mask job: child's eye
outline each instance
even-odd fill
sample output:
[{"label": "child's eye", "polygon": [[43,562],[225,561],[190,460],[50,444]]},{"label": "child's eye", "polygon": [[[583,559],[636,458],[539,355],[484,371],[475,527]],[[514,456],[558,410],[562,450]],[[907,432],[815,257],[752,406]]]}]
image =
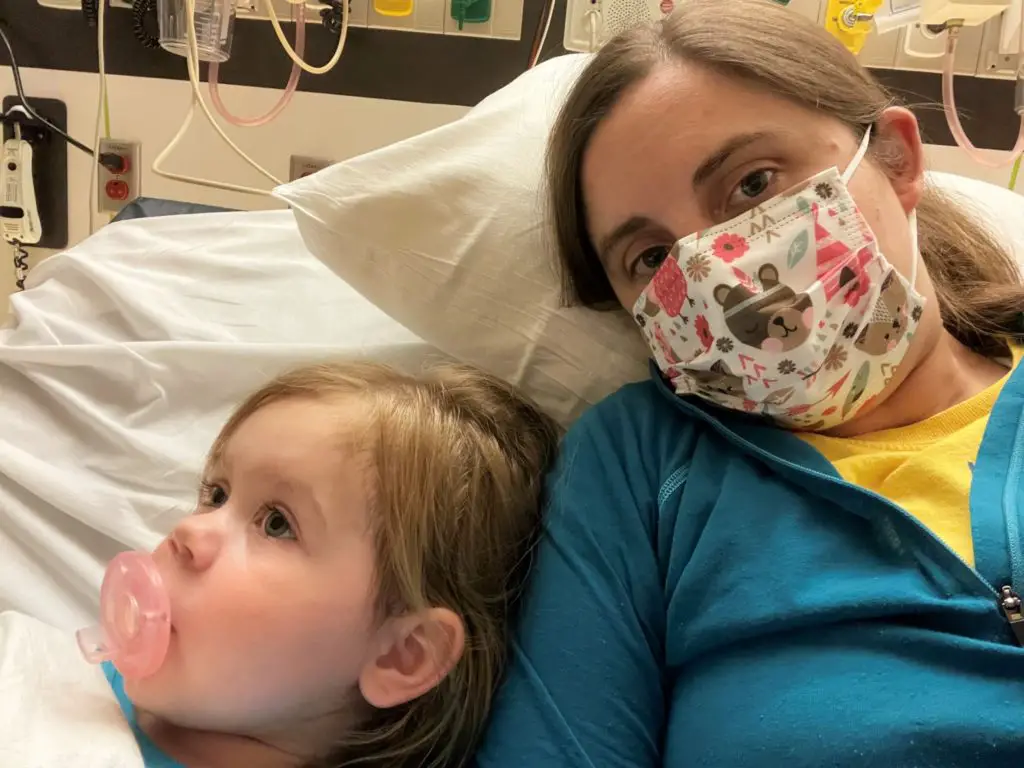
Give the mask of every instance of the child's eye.
[{"label": "child's eye", "polygon": [[272,508],[267,508],[261,522],[262,533],[269,538],[276,539],[293,539],[297,538],[290,522],[285,514],[279,510]]},{"label": "child's eye", "polygon": [[228,499],[228,493],[223,487],[217,484],[203,482],[201,486],[200,502],[204,506],[218,508],[224,505]]}]

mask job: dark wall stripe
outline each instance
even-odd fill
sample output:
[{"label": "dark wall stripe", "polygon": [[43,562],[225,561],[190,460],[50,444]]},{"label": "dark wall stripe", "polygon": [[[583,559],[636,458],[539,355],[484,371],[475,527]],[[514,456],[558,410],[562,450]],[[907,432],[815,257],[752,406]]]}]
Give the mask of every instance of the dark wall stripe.
[{"label": "dark wall stripe", "polygon": [[[302,76],[301,90],[416,102],[472,105],[516,77],[525,68],[545,0],[525,0],[522,40],[516,42],[355,28],[351,30],[342,62],[327,76]],[[4,0],[0,18],[11,32],[20,64],[27,67],[96,72],[95,31],[86,25],[80,13],[41,8],[32,0]],[[1009,150],[1013,146],[1020,123],[1013,111],[1013,82],[958,77],[958,101],[966,128],[977,146]],[[290,60],[282,53],[270,23],[241,20],[237,25],[232,58],[221,70],[222,83],[282,88],[290,72]],[[182,79],[186,77],[183,59],[163,52],[144,49],[132,36],[130,12],[114,8],[107,13],[107,63],[110,74]],[[927,140],[939,144],[953,144],[941,108],[922,106],[941,104],[941,83],[938,74],[878,70],[880,79],[915,107]],[[309,25],[307,59],[314,62],[327,61],[337,39],[317,25]],[[548,56],[560,53],[566,2],[558,0],[546,51]]]}]

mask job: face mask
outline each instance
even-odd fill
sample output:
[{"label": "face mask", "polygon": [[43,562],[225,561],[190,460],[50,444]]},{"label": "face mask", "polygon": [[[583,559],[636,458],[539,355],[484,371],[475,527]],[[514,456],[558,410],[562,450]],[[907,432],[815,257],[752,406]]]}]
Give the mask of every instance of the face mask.
[{"label": "face mask", "polygon": [[729,409],[768,416],[781,426],[804,430],[826,430],[856,416],[887,386],[905,355],[925,304],[914,288],[918,259],[916,216],[910,216],[914,264],[910,281],[903,278],[880,252],[877,241],[846,187],[868,148],[870,130],[844,174],[835,167],[723,224],[681,239],[635,303],[633,314],[644,333],[658,365],[679,395],[692,394]]}]

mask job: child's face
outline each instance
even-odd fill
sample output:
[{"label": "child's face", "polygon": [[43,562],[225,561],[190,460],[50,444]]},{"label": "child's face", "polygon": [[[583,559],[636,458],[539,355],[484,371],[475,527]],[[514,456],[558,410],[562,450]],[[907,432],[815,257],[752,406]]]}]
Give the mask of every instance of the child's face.
[{"label": "child's face", "polygon": [[166,661],[154,677],[126,683],[127,693],[137,706],[184,727],[243,733],[301,720],[316,721],[335,716],[351,699],[364,665],[372,659],[375,634],[374,542],[369,517],[369,472],[366,458],[343,439],[364,427],[358,399],[330,404],[292,398],[267,405],[245,420],[228,442],[219,461],[208,468],[198,512],[184,519],[153,553],[170,595],[173,627]]}]

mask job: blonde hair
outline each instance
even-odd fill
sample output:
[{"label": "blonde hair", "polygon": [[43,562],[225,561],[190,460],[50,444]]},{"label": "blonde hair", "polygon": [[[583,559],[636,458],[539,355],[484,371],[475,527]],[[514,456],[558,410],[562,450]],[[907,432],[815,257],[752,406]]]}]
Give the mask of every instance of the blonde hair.
[{"label": "blonde hair", "polygon": [[374,479],[372,491],[377,557],[378,608],[382,616],[434,606],[447,607],[463,618],[466,635],[465,652],[449,674],[430,692],[404,705],[384,710],[371,709],[353,731],[342,736],[336,750],[316,766],[462,766],[468,762],[483,729],[493,695],[505,666],[508,629],[539,531],[542,481],[557,452],[559,431],[555,423],[499,379],[465,366],[440,366],[421,376],[407,376],[380,364],[313,365],[282,375],[248,398],[228,420],[210,454],[216,457],[239,426],[256,411],[270,403],[291,398],[329,399],[356,396],[366,403],[368,429],[363,449],[369,454]]},{"label": "blonde hair", "polygon": [[[555,125],[549,145],[547,170],[549,197],[567,301],[599,309],[614,307],[615,297],[588,233],[580,176],[581,162],[596,128],[618,102],[624,92],[664,62],[685,61],[762,88],[774,95],[842,121],[859,137],[898,101],[824,29],[771,0],[688,0],[665,20],[628,30],[606,44],[590,62],[572,90]],[[983,353],[1005,352],[1005,337],[1020,336],[1024,291],[1014,261],[993,236],[950,198],[929,185],[918,207],[921,253],[936,290],[941,317],[948,330],[959,340]],[[898,168],[901,159],[898,149],[876,140],[872,148],[873,159],[886,169]]]}]

